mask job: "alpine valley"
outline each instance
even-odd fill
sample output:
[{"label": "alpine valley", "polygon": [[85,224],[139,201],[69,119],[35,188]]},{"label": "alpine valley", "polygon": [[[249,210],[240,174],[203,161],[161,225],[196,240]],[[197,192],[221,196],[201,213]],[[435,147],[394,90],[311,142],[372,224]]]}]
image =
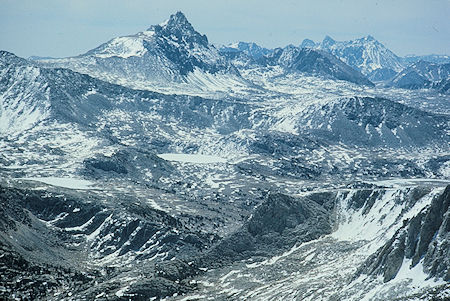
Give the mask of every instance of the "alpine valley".
[{"label": "alpine valley", "polygon": [[0,300],[440,300],[450,300],[450,56],[440,55],[399,57],[371,36],[341,43],[327,36],[320,44],[306,39],[298,46],[270,49],[244,42],[215,46],[193,28],[182,12],[178,12],[163,23],[133,35],[115,38],[79,56],[64,58],[22,58],[0,50]]}]

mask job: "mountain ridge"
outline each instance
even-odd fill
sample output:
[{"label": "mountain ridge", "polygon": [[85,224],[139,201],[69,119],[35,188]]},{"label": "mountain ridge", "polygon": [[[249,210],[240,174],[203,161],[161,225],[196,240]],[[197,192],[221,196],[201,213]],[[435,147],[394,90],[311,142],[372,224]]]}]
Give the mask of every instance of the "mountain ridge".
[{"label": "mountain ridge", "polygon": [[366,76],[377,69],[383,68],[387,68],[397,72],[400,71],[404,67],[400,58],[378,41],[372,35],[368,35],[364,37],[347,41],[336,41],[327,35],[321,43],[315,43],[311,40],[307,39],[303,41],[300,45],[305,47],[321,49],[330,52],[351,66],[362,72]]}]

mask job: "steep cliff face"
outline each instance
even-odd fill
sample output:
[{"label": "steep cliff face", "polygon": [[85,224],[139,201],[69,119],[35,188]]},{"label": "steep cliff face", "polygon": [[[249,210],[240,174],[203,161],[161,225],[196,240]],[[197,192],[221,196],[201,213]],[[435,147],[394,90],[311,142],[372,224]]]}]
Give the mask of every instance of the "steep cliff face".
[{"label": "steep cliff face", "polygon": [[[398,240],[398,234],[405,230],[405,225],[421,218],[423,229],[442,229],[432,216],[446,206],[450,187],[422,186],[389,188],[366,184],[365,187],[307,194],[295,198],[277,194],[270,195],[253,213],[240,229],[222,240],[207,252],[197,264],[203,269],[212,269],[196,277],[199,286],[195,294],[201,297],[256,299],[260,300],[293,299],[360,300],[365,298],[372,300],[411,300],[420,296],[421,300],[447,300],[448,281],[443,278],[448,271],[448,266],[440,265],[441,271],[435,274],[428,268],[437,262],[447,262],[447,251],[435,252],[434,245],[441,245],[443,239],[426,235],[427,231],[416,228],[406,232],[405,240]],[[405,241],[416,235],[420,237],[415,246],[399,246]],[[404,257],[409,251],[410,258],[420,258],[415,267],[408,264],[412,261]],[[429,262],[427,251],[439,256]]]},{"label": "steep cliff face", "polygon": [[221,241],[203,257],[198,262],[199,266],[220,267],[239,261],[257,257],[264,257],[276,255],[288,250],[297,244],[314,240],[324,235],[331,233],[332,229],[331,209],[335,198],[335,193],[322,193],[300,198],[295,198],[282,194],[269,194],[265,200],[261,203],[242,226],[235,232]]},{"label": "steep cliff face", "polygon": [[423,271],[429,275],[429,277],[441,278],[445,281],[450,281],[450,262],[449,219],[450,185],[444,191],[439,197],[433,199],[431,204],[409,220],[405,220],[402,226],[388,242],[366,261],[364,265],[360,268],[357,274],[364,273],[373,275],[382,274],[385,282],[394,279],[403,265],[407,265],[410,269],[420,264]]}]

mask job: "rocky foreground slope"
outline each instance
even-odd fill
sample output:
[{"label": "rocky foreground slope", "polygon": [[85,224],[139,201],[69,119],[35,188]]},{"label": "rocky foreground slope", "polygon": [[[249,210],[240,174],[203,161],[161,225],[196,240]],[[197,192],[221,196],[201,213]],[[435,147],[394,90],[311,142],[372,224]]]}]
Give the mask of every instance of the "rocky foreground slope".
[{"label": "rocky foreground slope", "polygon": [[357,300],[370,295],[374,301],[422,293],[428,301],[434,296],[448,297],[448,247],[449,242],[448,211],[450,185],[444,190],[438,183],[421,185],[417,187],[384,188],[375,186],[358,189],[339,189],[316,193],[312,192],[299,197],[270,192],[261,200],[260,204],[240,227],[220,238],[214,231],[195,232],[193,225],[208,221],[199,216],[171,216],[131,197],[104,200],[98,191],[80,192],[28,185],[16,189],[14,184],[3,182],[1,190],[2,292],[3,297],[88,300],[95,299],[146,299],[176,294],[191,294],[193,300],[210,297],[227,299],[254,298],[264,300],[293,297],[302,299]]}]

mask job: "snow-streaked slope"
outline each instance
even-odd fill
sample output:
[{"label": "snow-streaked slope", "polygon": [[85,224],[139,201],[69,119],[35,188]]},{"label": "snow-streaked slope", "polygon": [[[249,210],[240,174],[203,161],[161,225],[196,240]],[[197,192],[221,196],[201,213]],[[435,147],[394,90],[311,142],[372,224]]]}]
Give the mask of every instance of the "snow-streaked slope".
[{"label": "snow-streaked slope", "polygon": [[4,83],[1,88],[0,93],[0,134],[17,134],[32,127],[39,122],[48,118],[48,112],[50,104],[49,99],[49,87],[42,79],[46,76],[41,74],[40,69],[32,65],[8,52],[0,51],[0,82]]},{"label": "snow-streaked slope", "polygon": [[[388,84],[390,86],[394,86],[399,88],[414,89],[429,88],[434,86],[432,85],[443,81],[449,82],[450,77],[450,63],[440,64],[432,63],[424,61],[419,61],[409,66],[397,74]],[[443,91],[445,93],[448,89],[448,88]]]},{"label": "snow-streaked slope", "polygon": [[[147,91],[138,91],[106,83],[68,70],[66,69],[36,69],[47,75],[40,84],[48,86],[51,121],[33,129],[13,143],[35,145],[24,152],[18,150],[19,145],[10,146],[4,141],[10,156],[6,156],[4,165],[24,164],[26,157],[63,159],[55,149],[67,150],[67,159],[58,162],[72,165],[70,169],[83,167],[83,161],[97,154],[110,154],[123,147],[146,148],[156,153],[178,153],[212,155],[222,157],[234,162],[250,156],[257,149],[262,164],[283,173],[300,172],[300,166],[295,166],[294,170],[286,170],[287,159],[277,158],[280,162],[274,165],[265,152],[272,148],[271,144],[260,146],[267,139],[273,144],[279,136],[295,142],[289,142],[286,147],[296,146],[297,151],[285,154],[300,161],[309,160],[321,165],[313,168],[327,170],[334,164],[349,166],[339,144],[349,151],[356,146],[397,149],[408,147],[419,147],[412,153],[419,153],[427,149],[423,156],[428,157],[430,148],[436,148],[436,155],[442,155],[448,138],[448,117],[425,112],[399,103],[376,97],[350,97],[359,93],[375,94],[376,91],[359,90],[358,86],[332,80],[323,82],[319,78],[302,76],[278,77],[276,67],[273,75],[267,72],[245,73],[244,76],[262,86],[267,92],[259,94],[247,92],[248,99],[212,99],[188,96],[169,96]],[[355,158],[359,163],[351,168],[364,171],[364,165],[372,161],[369,154],[355,149],[353,153],[361,153]],[[316,143],[317,152],[309,153],[301,150],[304,137],[311,137]],[[407,170],[414,171],[408,162],[414,156],[406,156],[399,171]],[[46,148],[54,149],[43,157],[39,153]],[[48,138],[58,132],[62,133],[55,139]],[[80,151],[70,151],[79,145]],[[73,156],[80,158],[69,163]],[[387,174],[394,170],[388,167]]]},{"label": "snow-streaked slope", "polygon": [[[226,267],[208,271],[202,276],[196,279],[200,289],[195,294],[172,299],[176,300],[217,298],[241,300],[362,300],[390,300],[397,297],[409,296],[419,292],[424,293],[447,283],[440,278],[431,278],[424,272],[422,262],[410,268],[408,260],[400,261],[401,268],[392,280],[386,283],[378,276],[358,275],[358,269],[370,255],[376,254],[378,248],[386,242],[409,220],[428,208],[432,202],[440,197],[445,189],[441,186],[416,188],[400,183],[398,188],[353,189],[341,190],[335,193],[336,204],[334,217],[335,229],[333,233],[311,241],[300,242],[284,252],[262,260],[243,260]],[[322,192],[303,195],[321,202],[330,201],[330,196]],[[286,229],[278,234],[284,237],[291,226],[286,226]]]}]

